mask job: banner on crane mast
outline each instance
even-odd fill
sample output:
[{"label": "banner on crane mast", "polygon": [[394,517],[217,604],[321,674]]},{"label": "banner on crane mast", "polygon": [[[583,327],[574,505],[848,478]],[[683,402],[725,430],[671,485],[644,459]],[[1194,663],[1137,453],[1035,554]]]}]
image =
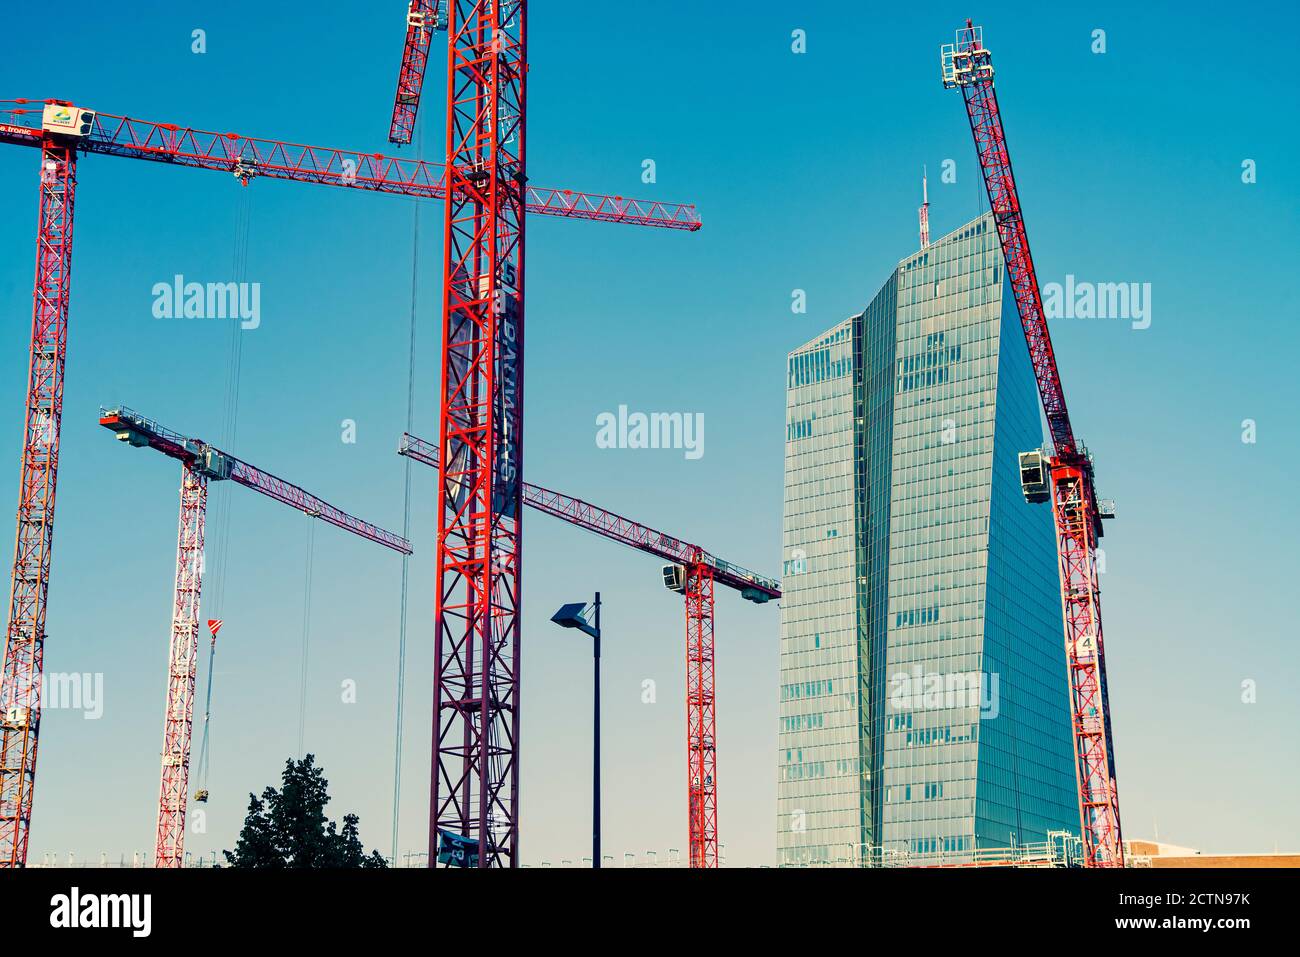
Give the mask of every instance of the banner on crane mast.
[{"label": "banner on crane mast", "polygon": [[518,324],[519,320],[518,296],[515,290],[516,274],[513,263],[505,262],[491,300],[496,322],[496,416],[497,424],[496,474],[493,481],[492,511],[495,518],[505,514],[517,519],[520,474],[518,466],[519,437],[517,430],[520,419],[518,378],[519,364]]}]

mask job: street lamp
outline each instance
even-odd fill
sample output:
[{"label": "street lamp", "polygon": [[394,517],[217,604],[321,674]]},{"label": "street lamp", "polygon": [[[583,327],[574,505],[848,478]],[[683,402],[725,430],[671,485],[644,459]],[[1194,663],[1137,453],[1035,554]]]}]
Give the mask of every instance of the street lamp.
[{"label": "street lamp", "polygon": [[596,591],[593,604],[571,603],[563,605],[551,620],[562,627],[578,629],[593,638],[593,664],[594,684],[593,731],[593,869],[601,868],[600,786],[600,593]]}]

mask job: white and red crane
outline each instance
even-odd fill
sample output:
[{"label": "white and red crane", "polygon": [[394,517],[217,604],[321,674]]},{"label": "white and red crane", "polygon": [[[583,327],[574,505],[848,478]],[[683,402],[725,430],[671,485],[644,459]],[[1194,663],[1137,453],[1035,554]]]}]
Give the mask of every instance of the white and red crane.
[{"label": "white and red crane", "polygon": [[[523,502],[530,507],[601,536],[670,562],[662,571],[665,586],[684,596],[686,615],[686,662],[687,790],[689,864],[697,869],[718,867],[717,767],[714,632],[714,583],[739,591],[743,598],[760,604],[781,597],[780,582],[754,573],[716,557],[704,549],[584,501],[524,481],[522,485]],[[437,446],[408,433],[401,436],[398,453],[437,469],[439,461]]]},{"label": "white and red crane", "polygon": [[1022,453],[1019,460],[1023,491],[1028,502],[1052,502],[1058,550],[1074,759],[1086,867],[1122,867],[1124,860],[1110,713],[1108,701],[1096,550],[1104,519],[1114,517],[1113,505],[1096,499],[1093,458],[1076,438],[1069,417],[1032,258],[995,89],[991,54],[982,41],[982,29],[969,21],[941,51],[942,85],[962,92],[987,191],[1049,429],[1053,449]]},{"label": "white and red crane", "polygon": [[[99,424],[133,447],[148,447],[181,462],[180,506],[173,613],[170,633],[168,674],[154,863],[158,868],[179,868],[183,865],[203,568],[203,554],[207,491],[211,481],[231,481],[320,520],[406,556],[413,552],[407,539],[348,514],[308,492],[203,441],[177,433],[127,407],[100,411]],[[220,623],[211,629],[214,642]]]}]

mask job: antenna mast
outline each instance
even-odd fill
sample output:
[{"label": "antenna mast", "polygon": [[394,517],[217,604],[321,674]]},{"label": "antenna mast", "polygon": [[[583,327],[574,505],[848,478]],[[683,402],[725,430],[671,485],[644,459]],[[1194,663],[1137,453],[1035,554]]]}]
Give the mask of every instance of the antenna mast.
[{"label": "antenna mast", "polygon": [[923,164],[923,202],[918,211],[919,215],[920,247],[924,249],[930,245],[930,237],[928,213],[928,190],[926,168]]}]

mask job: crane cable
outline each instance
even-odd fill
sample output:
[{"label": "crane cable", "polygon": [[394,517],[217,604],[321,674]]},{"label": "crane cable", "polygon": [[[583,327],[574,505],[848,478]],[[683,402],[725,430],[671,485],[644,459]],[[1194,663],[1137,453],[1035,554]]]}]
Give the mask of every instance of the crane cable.
[{"label": "crane cable", "polygon": [[209,764],[208,759],[210,736],[210,721],[213,675],[215,652],[216,636],[212,634],[207,670],[207,677],[203,731],[197,767],[196,776],[199,791],[207,791],[208,768]]},{"label": "crane cable", "polygon": [[[236,320],[231,327],[231,338],[220,441],[227,450],[234,446],[237,435],[242,357],[242,327]],[[217,491],[219,511],[217,518],[217,538],[214,566],[214,607],[218,613],[223,610],[229,549],[228,545],[231,510],[231,501],[228,487],[219,483]],[[234,262],[234,278],[237,283],[242,282],[247,273],[248,248],[251,214],[247,191],[241,190],[236,231]]]},{"label": "crane cable", "polygon": [[304,593],[302,644],[300,667],[300,695],[299,708],[298,751],[299,757],[305,757],[304,746],[309,652],[310,621],[315,523],[315,516],[308,515],[308,528]]},{"label": "crane cable", "polygon": [[[404,721],[404,694],[406,659],[409,568],[410,556],[404,554],[402,558],[396,704],[392,826],[392,867],[397,865],[400,807],[401,774]],[[419,268],[420,199],[414,202],[412,225],[412,266],[409,326],[407,432],[411,433],[414,428],[416,330]],[[404,493],[403,538],[410,540],[412,471],[410,457],[404,457]],[[417,135],[416,159],[422,158],[423,128],[421,124]]]},{"label": "crane cable", "polygon": [[[230,492],[219,482],[212,495],[215,515],[215,526],[212,585],[208,590],[210,617],[218,618],[224,605],[230,521]],[[242,359],[242,329],[237,317],[232,323],[230,349],[226,377],[221,442],[227,449],[233,445],[236,433]],[[237,205],[232,258],[233,278],[236,283],[243,283],[247,274],[251,213],[250,193],[241,189]],[[204,724],[196,773],[197,790],[207,791],[210,762],[210,719],[216,635],[212,635],[208,665]]]}]

